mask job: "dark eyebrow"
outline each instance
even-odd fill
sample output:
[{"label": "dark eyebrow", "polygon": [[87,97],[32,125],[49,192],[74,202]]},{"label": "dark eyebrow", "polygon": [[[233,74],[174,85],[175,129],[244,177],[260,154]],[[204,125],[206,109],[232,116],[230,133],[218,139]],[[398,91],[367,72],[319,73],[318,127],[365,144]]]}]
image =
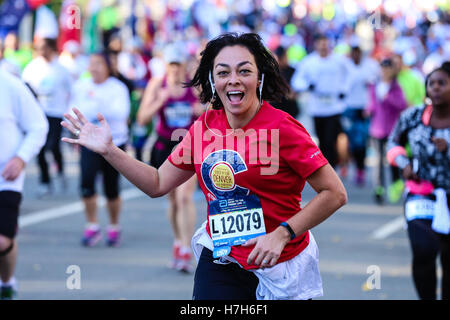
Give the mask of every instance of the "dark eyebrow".
[{"label": "dark eyebrow", "polygon": [[[253,64],[249,61],[244,61],[239,63],[238,63],[237,67],[240,67],[246,64],[251,64],[251,65]],[[219,66],[225,67],[227,68],[231,67],[227,64],[221,63],[217,63],[219,64],[216,64],[215,68]]]}]

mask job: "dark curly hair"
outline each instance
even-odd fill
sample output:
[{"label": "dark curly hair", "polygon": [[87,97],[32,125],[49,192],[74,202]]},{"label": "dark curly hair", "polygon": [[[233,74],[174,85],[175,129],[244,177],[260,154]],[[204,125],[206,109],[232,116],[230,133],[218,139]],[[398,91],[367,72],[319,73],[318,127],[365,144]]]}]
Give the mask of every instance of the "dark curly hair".
[{"label": "dark curly hair", "polygon": [[[225,33],[208,42],[205,48],[201,53],[201,60],[193,78],[190,82],[185,83],[185,87],[196,87],[200,89],[200,101],[204,104],[212,100],[212,94],[211,85],[209,81],[209,74],[213,69],[214,60],[218,54],[224,47],[233,46],[242,46],[248,49],[254,57],[258,70],[258,79],[264,72],[264,82],[262,92],[262,99],[269,101],[279,101],[289,93],[289,86],[280,73],[279,66],[276,60],[270,51],[263,45],[261,37],[257,34],[253,33]],[[213,109],[219,109],[223,107],[222,103],[218,97],[213,102]],[[259,91],[257,95],[259,99]]]}]

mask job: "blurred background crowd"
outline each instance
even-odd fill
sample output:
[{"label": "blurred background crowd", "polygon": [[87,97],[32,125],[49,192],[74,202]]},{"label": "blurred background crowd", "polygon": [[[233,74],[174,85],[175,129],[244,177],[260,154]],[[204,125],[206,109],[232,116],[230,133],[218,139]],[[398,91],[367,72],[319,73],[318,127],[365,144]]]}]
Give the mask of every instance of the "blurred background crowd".
[{"label": "blurred background crowd", "polygon": [[[74,74],[83,72],[83,63],[76,56],[107,49],[123,53],[119,66],[121,73],[142,85],[156,73],[162,72],[152,60],[161,56],[162,50],[168,42],[181,43],[187,55],[195,56],[205,41],[227,31],[256,32],[262,37],[269,49],[274,50],[280,46],[286,48],[289,65],[294,66],[313,50],[314,35],[321,33],[328,37],[336,53],[347,54],[353,42],[358,41],[363,51],[378,60],[391,53],[401,53],[405,64],[423,74],[427,73],[450,53],[450,3],[446,0],[374,0],[258,0],[254,1],[238,0],[2,0],[0,4],[0,36],[3,40],[5,60],[17,64],[22,70],[32,57],[33,41],[36,37],[57,38],[61,58]],[[77,60],[77,67],[72,63]]]},{"label": "blurred background crowd", "polygon": [[[317,34],[328,41],[324,44],[332,54],[346,57],[357,66],[362,56],[370,62],[366,68],[367,77],[353,77],[354,81],[362,83],[364,88],[356,89],[350,83],[345,92],[339,92],[339,100],[347,99],[343,104],[351,108],[352,92],[365,90],[363,100],[356,103],[361,110],[370,104],[369,83],[381,82],[383,67],[392,66],[408,106],[423,105],[425,98],[424,77],[450,58],[450,2],[446,0],[260,0],[253,1],[241,0],[1,0],[0,7],[1,67],[26,80],[22,73],[34,56],[38,55],[39,39],[55,39],[59,63],[69,71],[73,83],[80,79],[89,78],[89,55],[101,51],[108,51],[114,75],[126,84],[130,92],[130,141],[136,151],[137,158],[142,159],[141,149],[152,130],[152,123],[144,127],[136,123],[136,117],[145,88],[150,79],[164,76],[167,62],[185,62],[189,74],[194,70],[203,46],[207,41],[224,32],[257,32],[268,48],[278,56],[282,72],[291,83],[295,95],[283,102],[284,109],[296,118],[310,107],[301,99],[321,86],[316,83],[299,83],[306,80],[302,62],[317,49]],[[341,176],[346,177],[348,158],[345,150],[350,142],[337,138],[339,157]],[[382,86],[378,87],[376,96],[385,96]],[[364,182],[364,177],[362,172],[356,182]],[[342,72],[341,76],[347,79],[351,77]],[[326,78],[316,80],[327,84]],[[327,145],[321,141],[321,149]]]}]

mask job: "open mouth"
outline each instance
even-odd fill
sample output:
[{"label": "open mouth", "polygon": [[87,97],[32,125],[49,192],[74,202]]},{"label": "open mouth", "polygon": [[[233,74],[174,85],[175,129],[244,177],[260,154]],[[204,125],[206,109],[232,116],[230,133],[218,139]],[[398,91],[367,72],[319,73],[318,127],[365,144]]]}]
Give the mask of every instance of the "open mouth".
[{"label": "open mouth", "polygon": [[229,91],[227,94],[227,96],[230,102],[233,103],[237,103],[241,102],[245,94],[241,91]]}]

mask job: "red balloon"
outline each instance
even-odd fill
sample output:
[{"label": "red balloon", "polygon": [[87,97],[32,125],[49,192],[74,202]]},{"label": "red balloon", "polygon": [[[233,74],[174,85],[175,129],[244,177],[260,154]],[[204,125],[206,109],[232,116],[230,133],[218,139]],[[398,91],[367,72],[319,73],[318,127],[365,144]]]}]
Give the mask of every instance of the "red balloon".
[{"label": "red balloon", "polygon": [[33,10],[39,7],[40,6],[45,4],[49,2],[49,0],[26,0],[27,3],[32,10]]}]

